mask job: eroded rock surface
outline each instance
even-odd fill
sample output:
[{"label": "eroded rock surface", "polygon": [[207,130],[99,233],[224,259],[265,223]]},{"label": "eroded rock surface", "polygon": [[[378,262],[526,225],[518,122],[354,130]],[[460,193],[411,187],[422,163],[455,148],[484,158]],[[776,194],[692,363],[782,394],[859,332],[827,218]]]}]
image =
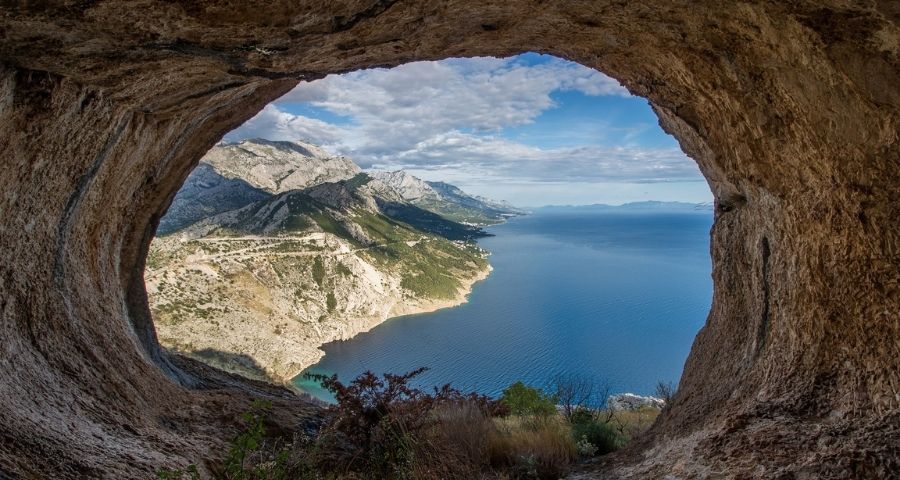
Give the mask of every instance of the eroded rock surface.
[{"label": "eroded rock surface", "polygon": [[711,248],[715,293],[709,319],[695,341],[673,405],[644,440],[600,465],[604,475],[643,477],[881,478],[900,470],[900,161],[899,5],[886,1],[700,2],[397,1],[386,0],[173,2],[126,1],[5,3],[0,21],[0,152],[0,249],[0,474],[60,478],[148,478],[157,467],[182,465],[222,452],[238,412],[257,394],[276,397],[280,424],[289,428],[314,409],[283,390],[224,375],[182,358],[165,356],[156,343],[142,278],[144,258],[156,224],[188,172],[215,141],[300,81],[358,68],[464,55],[506,55],[527,51],[549,52],[601,70],[650,101],[664,127],[698,163],[718,201]]}]

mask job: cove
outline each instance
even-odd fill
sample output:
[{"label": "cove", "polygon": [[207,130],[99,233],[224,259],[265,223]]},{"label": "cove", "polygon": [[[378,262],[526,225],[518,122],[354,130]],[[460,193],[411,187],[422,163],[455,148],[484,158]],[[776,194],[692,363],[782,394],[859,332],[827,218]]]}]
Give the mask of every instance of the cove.
[{"label": "cove", "polygon": [[[487,229],[493,236],[478,240],[481,246],[491,252],[490,262],[494,269],[487,279],[475,285],[467,304],[431,313],[394,318],[352,339],[324,344],[325,357],[303,373],[337,374],[344,383],[368,369],[376,373],[402,373],[424,366],[430,369],[414,382],[425,389],[449,383],[464,391],[474,390],[494,397],[515,380],[542,387],[556,373],[574,373],[592,377],[615,392],[652,393],[657,381],[677,383],[695,335],[707,318],[712,294],[708,233],[714,216],[708,208],[683,205],[628,205],[621,207],[550,207]],[[326,401],[330,395],[301,374],[292,381],[296,387]]]}]

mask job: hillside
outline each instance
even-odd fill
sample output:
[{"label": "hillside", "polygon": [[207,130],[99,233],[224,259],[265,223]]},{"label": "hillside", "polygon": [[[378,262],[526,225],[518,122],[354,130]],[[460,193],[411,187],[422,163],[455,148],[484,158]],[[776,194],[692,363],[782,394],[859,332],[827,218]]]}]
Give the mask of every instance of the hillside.
[{"label": "hillside", "polygon": [[443,182],[430,182],[422,180],[403,170],[391,172],[371,172],[371,176],[379,180],[400,194],[406,201],[423,209],[431,211],[453,221],[473,225],[488,225],[501,223],[510,216],[521,215],[526,212],[503,202],[496,202],[480,197],[469,195],[457,187]]},{"label": "hillside", "polygon": [[[288,170],[266,157],[258,141],[252,141],[256,155],[243,158],[247,162],[257,161],[266,168],[220,161],[226,154],[207,155],[169,210],[178,213],[185,210],[181,202],[194,202],[196,213],[239,205],[226,211],[217,212],[176,231],[153,239],[144,275],[161,344],[212,364],[250,377],[286,381],[321,358],[320,344],[348,338],[393,316],[434,310],[462,303],[472,284],[489,274],[486,253],[470,240],[485,234],[476,227],[459,224],[408,202],[390,186],[354,168],[324,169],[319,178],[349,177],[280,192],[263,189],[267,178],[274,179]],[[310,150],[316,156],[301,154],[298,148],[278,146],[295,167],[301,162],[335,163],[332,157]],[[253,172],[252,181],[228,176]]]},{"label": "hillside", "polygon": [[164,235],[216,214],[236,209],[278,193],[351,178],[360,172],[359,167],[346,157],[333,156],[316,146],[300,142],[277,142],[259,139],[253,139],[230,144],[226,143],[217,145],[204,156],[176,195],[166,215],[161,219],[157,234]]}]

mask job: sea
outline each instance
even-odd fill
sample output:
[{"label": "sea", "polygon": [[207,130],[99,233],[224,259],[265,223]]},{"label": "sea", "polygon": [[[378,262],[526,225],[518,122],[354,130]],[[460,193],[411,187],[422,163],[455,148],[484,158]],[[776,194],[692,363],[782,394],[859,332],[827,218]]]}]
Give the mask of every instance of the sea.
[{"label": "sea", "polygon": [[[429,369],[412,383],[427,390],[448,383],[458,389],[496,396],[516,380],[542,388],[557,374],[588,378],[614,393],[652,394],[658,382],[677,384],[696,333],[705,323],[710,307],[712,291],[709,234],[714,214],[707,206],[662,205],[639,208],[598,206],[542,208],[486,229],[492,236],[478,240],[479,245],[490,252],[491,276],[475,285],[466,304],[430,313],[397,317],[351,339],[324,344],[325,357],[303,373],[335,374],[346,383],[367,370],[378,374],[407,372],[424,366]],[[315,382],[301,374],[292,381],[296,387],[328,402],[334,399]]]}]

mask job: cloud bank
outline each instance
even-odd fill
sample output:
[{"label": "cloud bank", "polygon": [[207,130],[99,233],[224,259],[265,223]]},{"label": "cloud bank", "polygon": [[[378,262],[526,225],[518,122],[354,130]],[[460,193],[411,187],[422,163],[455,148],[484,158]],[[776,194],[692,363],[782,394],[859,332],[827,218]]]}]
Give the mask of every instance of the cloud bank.
[{"label": "cloud bank", "polygon": [[[454,171],[453,177],[495,181],[501,183],[617,182],[642,183],[701,181],[696,164],[675,147],[653,148],[624,141],[620,144],[586,142],[557,148],[523,141],[507,134],[508,129],[540,123],[542,113],[561,107],[553,97],[562,92],[576,92],[584,97],[629,97],[629,93],[614,80],[592,69],[551,57],[539,57],[537,61],[513,57],[508,59],[480,58],[409,63],[392,69],[363,70],[302,84],[260,112],[257,116],[226,136],[227,141],[258,137],[280,140],[304,140],[319,144],[334,152],[350,156],[363,167],[441,172]],[[540,136],[553,136],[554,130],[546,130]]]}]

